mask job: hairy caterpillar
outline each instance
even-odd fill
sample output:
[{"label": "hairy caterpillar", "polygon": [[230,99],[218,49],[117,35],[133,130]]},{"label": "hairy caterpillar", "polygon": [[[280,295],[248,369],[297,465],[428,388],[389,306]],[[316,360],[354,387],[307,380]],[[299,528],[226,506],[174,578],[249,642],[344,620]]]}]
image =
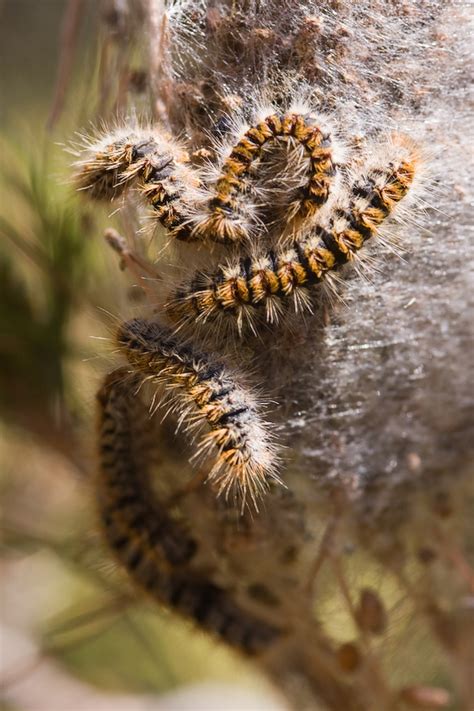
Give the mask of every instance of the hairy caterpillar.
[{"label": "hairy caterpillar", "polygon": [[142,431],[146,413],[140,412],[139,401],[135,394],[144,376],[132,375],[122,368],[115,371],[109,375],[97,397],[100,407],[99,439],[101,468],[101,476],[97,483],[97,495],[103,521],[106,525],[107,539],[116,552],[122,551],[121,558],[130,569],[139,564],[144,548],[149,548],[156,563],[158,556],[163,567],[180,565],[187,562],[194,556],[196,544],[183,529],[177,536],[175,529],[176,525],[162,508],[153,499],[146,464],[140,451],[140,444],[134,431]]},{"label": "hairy caterpillar", "polygon": [[317,225],[308,236],[296,238],[287,249],[271,250],[261,256],[247,256],[209,273],[198,273],[189,282],[176,290],[173,298],[166,307],[172,317],[203,321],[221,315],[228,315],[235,320],[240,331],[245,321],[252,325],[253,314],[264,307],[267,321],[275,323],[285,302],[292,300],[296,308],[310,308],[309,290],[322,281],[327,273],[349,262],[365,242],[376,234],[380,226],[409,191],[415,175],[415,160],[402,159],[382,169],[375,167],[353,185],[348,204],[337,204],[327,225]]},{"label": "hairy caterpillar", "polygon": [[[88,157],[78,162],[76,184],[79,189],[87,190],[94,199],[111,199],[119,195],[134,182],[138,181],[140,193],[153,208],[158,219],[174,238],[183,240],[204,239],[224,243],[238,243],[250,237],[239,212],[238,196],[246,193],[245,180],[254,162],[261,157],[267,143],[279,139],[291,139],[304,147],[310,162],[309,178],[301,193],[295,212],[306,218],[311,216],[327,201],[335,169],[333,161],[330,136],[313,123],[312,117],[294,113],[281,115],[273,114],[249,129],[233,148],[222,169],[201,216],[198,188],[204,191],[201,179],[187,164],[189,159],[186,153],[156,131],[139,130],[128,133],[120,132],[88,148]],[[193,210],[191,204],[193,197],[198,198]]]},{"label": "hairy caterpillar", "polygon": [[228,494],[231,490],[240,495],[244,504],[248,493],[256,508],[257,496],[262,494],[271,480],[279,481],[276,471],[277,458],[268,427],[261,417],[258,404],[252,392],[236,381],[230,369],[212,360],[192,347],[179,342],[169,331],[158,324],[141,319],[135,319],[120,325],[116,341],[134,369],[151,378],[155,382],[164,386],[170,409],[177,411],[189,430],[198,429],[206,425],[208,430],[199,440],[197,454],[215,452],[215,461],[208,476],[209,480],[217,485],[218,491]]},{"label": "hairy caterpillar", "polygon": [[107,376],[97,396],[99,411],[99,446],[100,464],[97,482],[97,501],[102,527],[106,541],[132,579],[155,599],[191,619],[201,627],[249,655],[261,652],[273,644],[281,633],[279,629],[240,608],[225,589],[218,586],[190,567],[197,552],[197,542],[191,538],[186,529],[171,517],[153,494],[149,480],[146,463],[140,458],[136,440],[140,420],[147,413],[136,392],[144,378],[136,373],[130,376],[125,369],[118,369]]},{"label": "hairy caterpillar", "polygon": [[313,117],[292,112],[281,115],[271,114],[255,125],[249,128],[231,150],[230,154],[223,165],[214,187],[214,192],[207,205],[208,215],[198,222],[194,230],[198,233],[225,242],[238,243],[250,237],[239,212],[239,205],[236,199],[239,194],[244,194],[246,190],[245,178],[249,175],[252,165],[262,156],[265,146],[270,142],[281,139],[291,139],[305,148],[310,162],[309,176],[306,186],[302,188],[297,207],[295,211],[305,218],[310,217],[327,201],[335,169],[333,161],[330,135],[313,123]]},{"label": "hairy caterpillar", "polygon": [[167,139],[157,130],[138,129],[130,132],[120,131],[88,147],[86,157],[77,163],[78,170],[75,177],[75,182],[78,189],[86,191],[95,200],[110,200],[121,194],[134,183],[138,183],[140,193],[153,208],[158,219],[174,238],[186,240],[192,238],[191,227],[187,221],[194,190],[201,184],[199,178],[188,164],[189,160],[188,154],[175,143]]}]

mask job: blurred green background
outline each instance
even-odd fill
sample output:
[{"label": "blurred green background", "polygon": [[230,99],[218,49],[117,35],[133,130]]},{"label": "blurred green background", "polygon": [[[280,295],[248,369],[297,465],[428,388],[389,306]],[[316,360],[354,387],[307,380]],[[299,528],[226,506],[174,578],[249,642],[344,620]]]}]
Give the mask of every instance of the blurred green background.
[{"label": "blurred green background", "polygon": [[[91,482],[94,469],[94,395],[102,374],[114,360],[100,338],[108,335],[111,316],[119,316],[126,289],[115,255],[104,246],[101,235],[105,226],[111,224],[106,211],[90,211],[69,186],[71,157],[64,148],[77,130],[86,127],[97,111],[97,59],[104,42],[103,25],[110,3],[82,2],[73,68],[67,79],[64,106],[54,127],[47,128],[57,82],[59,38],[66,0],[3,0],[0,5],[1,114],[0,303],[0,484],[3,507],[1,569],[2,709],[95,709],[95,691],[156,694],[202,679],[232,680],[253,685],[261,683],[241,661],[139,596],[112,564],[96,533]],[[135,708],[130,699],[125,708]]]}]

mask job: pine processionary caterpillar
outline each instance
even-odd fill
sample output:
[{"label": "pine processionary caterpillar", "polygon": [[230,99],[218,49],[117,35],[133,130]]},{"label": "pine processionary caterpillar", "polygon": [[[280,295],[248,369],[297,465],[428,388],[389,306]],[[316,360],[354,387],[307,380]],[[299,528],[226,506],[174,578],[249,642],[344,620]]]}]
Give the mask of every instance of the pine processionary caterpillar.
[{"label": "pine processionary caterpillar", "polygon": [[248,233],[239,214],[236,196],[244,193],[246,188],[244,178],[248,175],[252,165],[262,155],[264,148],[269,142],[281,139],[292,139],[304,147],[310,160],[310,176],[299,201],[299,211],[303,217],[310,217],[327,201],[335,169],[332,157],[331,141],[329,133],[325,133],[308,117],[295,113],[288,113],[283,115],[272,114],[247,130],[231,151],[223,166],[214,188],[214,194],[208,202],[209,215],[196,225],[195,231],[201,234],[223,242],[238,243],[249,237]]},{"label": "pine processionary caterpillar", "polygon": [[173,298],[166,307],[172,318],[196,321],[215,317],[226,314],[235,319],[240,330],[246,320],[252,325],[252,318],[258,308],[265,308],[267,321],[271,323],[276,321],[285,301],[292,299],[296,307],[310,307],[308,290],[321,282],[329,271],[339,268],[352,259],[365,242],[376,234],[380,226],[409,191],[415,175],[415,162],[408,160],[401,160],[384,168],[373,169],[352,187],[348,206],[340,205],[336,207],[327,227],[316,226],[308,236],[296,239],[291,246],[282,250],[271,250],[262,256],[241,258],[238,262],[222,266],[212,273],[198,273],[187,283],[176,290]]},{"label": "pine processionary caterpillar", "polygon": [[108,375],[98,395],[100,467],[97,483],[97,500],[102,527],[106,541],[133,581],[159,602],[167,605],[231,645],[250,655],[265,651],[282,634],[280,630],[239,607],[225,589],[216,585],[191,567],[197,551],[197,543],[189,535],[186,529],[167,514],[165,509],[152,494],[146,465],[138,455],[136,439],[140,419],[147,413],[137,394],[137,390],[143,377],[137,374],[130,376],[125,369],[119,369]]},{"label": "pine processionary caterpillar", "polygon": [[137,375],[132,376],[124,369],[118,369],[109,375],[97,397],[100,407],[99,439],[100,444],[101,475],[98,482],[97,493],[102,519],[106,523],[107,539],[116,552],[122,551],[121,558],[128,567],[133,568],[143,554],[144,547],[153,553],[154,565],[159,557],[161,567],[175,566],[187,563],[195,555],[196,543],[189,538],[184,530],[175,536],[174,524],[170,518],[155,502],[151,491],[146,464],[143,460],[138,432],[143,432],[148,424],[145,420],[144,407],[135,394],[142,379]]},{"label": "pine processionary caterpillar", "polygon": [[289,113],[281,116],[273,114],[249,129],[233,148],[223,167],[201,218],[189,208],[192,190],[202,186],[201,181],[186,164],[188,158],[184,151],[179,151],[177,146],[164,138],[157,132],[138,131],[128,134],[119,133],[114,137],[90,147],[86,158],[78,162],[76,184],[79,189],[87,190],[94,199],[111,199],[120,194],[134,182],[138,181],[141,194],[153,208],[158,219],[174,238],[185,240],[206,239],[217,242],[236,244],[250,237],[238,208],[237,195],[245,193],[246,188],[244,179],[249,173],[251,166],[261,155],[267,143],[279,139],[292,139],[305,148],[310,162],[310,176],[299,201],[298,210],[303,217],[310,217],[326,202],[335,170],[332,155],[330,136],[301,114]]},{"label": "pine processionary caterpillar", "polygon": [[275,450],[267,424],[263,421],[258,404],[251,390],[238,383],[230,369],[176,339],[171,332],[156,323],[140,319],[135,319],[120,326],[116,341],[133,368],[163,387],[169,402],[169,409],[179,412],[181,423],[185,421],[188,431],[198,430],[205,426],[208,431],[199,439],[197,454],[215,453],[215,461],[208,476],[209,480],[217,485],[218,491],[227,494],[231,491],[239,495],[244,506],[248,494],[253,504],[257,507],[257,497],[265,491],[270,480],[278,481]]},{"label": "pine processionary caterpillar", "polygon": [[138,130],[129,133],[120,132],[88,147],[86,158],[78,161],[75,182],[78,189],[86,191],[95,200],[111,200],[121,194],[134,183],[138,183],[139,190],[145,199],[153,208],[158,219],[174,238],[187,240],[191,238],[191,228],[187,221],[187,211],[192,191],[201,183],[188,164],[189,158],[187,153],[155,131]]}]

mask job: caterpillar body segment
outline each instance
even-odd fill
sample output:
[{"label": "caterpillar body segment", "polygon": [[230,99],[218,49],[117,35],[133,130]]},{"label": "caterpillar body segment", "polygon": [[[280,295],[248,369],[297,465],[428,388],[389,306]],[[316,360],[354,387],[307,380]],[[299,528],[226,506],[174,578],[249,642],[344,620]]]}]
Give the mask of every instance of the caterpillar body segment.
[{"label": "caterpillar body segment", "polygon": [[256,508],[257,499],[267,488],[270,480],[278,481],[276,452],[267,423],[263,420],[259,405],[252,391],[238,382],[233,372],[222,364],[214,361],[208,356],[177,340],[172,333],[158,324],[141,319],[135,319],[120,326],[116,342],[135,370],[151,378],[164,389],[164,400],[168,402],[170,409],[178,412],[188,431],[205,429],[198,442],[197,455],[204,454],[213,456],[213,465],[207,478],[217,486],[219,493],[238,495],[244,505],[248,496]]},{"label": "caterpillar body segment", "polygon": [[147,460],[138,433],[147,429],[146,410],[136,393],[144,377],[131,374],[123,367],[109,374],[97,396],[99,408],[99,441],[100,475],[97,482],[97,497],[106,539],[124,564],[130,568],[145,568],[149,564],[167,569],[188,563],[196,553],[196,544],[184,529],[180,530],[154,498],[149,481]]},{"label": "caterpillar body segment", "polygon": [[191,238],[191,230],[188,222],[186,206],[184,202],[186,196],[197,184],[197,176],[192,181],[190,168],[181,163],[177,163],[176,159],[170,154],[163,154],[158,151],[154,141],[145,141],[134,147],[134,162],[125,173],[123,180],[127,181],[136,177],[140,179],[139,189],[142,196],[153,209],[155,215],[161,224],[170,232],[171,236],[177,239],[187,240]]},{"label": "caterpillar body segment", "polygon": [[139,375],[130,376],[125,369],[120,369],[108,375],[98,395],[99,419],[99,473],[97,481],[97,500],[102,529],[107,543],[132,580],[156,600],[190,619],[200,627],[249,655],[261,653],[274,644],[282,633],[280,629],[249,613],[234,602],[230,593],[203,576],[202,572],[193,568],[197,545],[184,527],[171,518],[152,493],[145,462],[137,454],[136,429],[137,419],[146,415],[137,395],[137,389],[142,379]]},{"label": "caterpillar body segment", "polygon": [[78,161],[75,182],[78,189],[85,191],[95,200],[111,200],[122,194],[131,186],[135,184],[143,198],[153,209],[158,220],[175,238],[185,240],[192,239],[192,229],[189,223],[190,206],[201,180],[188,164],[189,160],[188,154],[175,143],[166,139],[157,131],[138,130],[130,133],[121,132],[88,148],[86,157]]},{"label": "caterpillar body segment", "polygon": [[272,114],[247,130],[240,140],[233,147],[229,155],[224,162],[207,207],[207,214],[196,224],[195,232],[223,242],[238,243],[249,239],[250,235],[247,220],[248,207],[245,201],[238,201],[246,192],[246,181],[256,161],[262,157],[265,148],[271,142],[292,140],[303,147],[309,160],[308,178],[306,185],[301,189],[297,207],[293,206],[293,212],[298,214],[303,218],[310,218],[327,201],[335,173],[335,167],[330,134],[313,123],[312,117],[296,113],[289,113],[281,115]]},{"label": "caterpillar body segment", "polygon": [[230,593],[219,586],[198,576],[177,574],[170,577],[163,587],[166,589],[166,603],[183,615],[193,620],[201,627],[212,633],[230,645],[251,656],[263,653],[273,646],[284,633],[283,630],[248,612],[234,602]]},{"label": "caterpillar body segment", "polygon": [[86,156],[76,163],[77,170],[74,176],[74,181],[78,190],[87,191],[88,196],[95,200],[111,200],[122,193],[128,185],[123,178],[124,173],[130,166],[133,160],[133,139],[118,135],[109,144],[92,146],[86,149]]},{"label": "caterpillar body segment", "polygon": [[292,302],[296,308],[311,308],[310,295],[311,289],[322,281],[328,273],[352,260],[368,239],[374,236],[386,218],[390,216],[398,203],[407,195],[415,176],[415,165],[413,161],[403,159],[382,169],[376,167],[355,183],[348,200],[337,204],[327,224],[317,225],[308,235],[296,239],[285,249],[271,250],[261,256],[249,256],[219,268],[214,272],[197,274],[189,283],[178,288],[166,307],[174,320],[205,320],[223,315],[234,319],[240,329],[245,322],[253,323],[253,315],[264,309],[267,322],[275,322],[284,305]]}]

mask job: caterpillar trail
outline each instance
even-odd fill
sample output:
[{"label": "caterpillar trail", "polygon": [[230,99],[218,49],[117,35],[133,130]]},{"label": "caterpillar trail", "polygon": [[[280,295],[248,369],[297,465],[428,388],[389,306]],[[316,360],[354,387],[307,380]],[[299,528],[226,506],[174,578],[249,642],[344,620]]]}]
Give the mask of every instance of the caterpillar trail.
[{"label": "caterpillar trail", "polygon": [[285,305],[292,302],[296,310],[311,309],[310,292],[332,271],[349,262],[368,240],[375,235],[382,224],[408,192],[415,177],[415,159],[411,158],[391,162],[386,168],[375,168],[370,170],[354,184],[347,202],[337,204],[327,225],[317,225],[308,236],[295,239],[288,248],[269,251],[261,256],[248,256],[208,273],[198,273],[186,284],[177,289],[166,308],[172,318],[178,321],[205,321],[222,315],[234,320],[240,332],[246,322],[252,328],[257,311],[264,309],[268,323],[276,323]]},{"label": "caterpillar trail", "polygon": [[264,493],[271,480],[280,482],[277,473],[277,457],[268,425],[263,421],[258,403],[250,390],[237,382],[232,372],[222,364],[210,360],[208,356],[178,341],[171,332],[156,323],[140,319],[134,319],[120,326],[116,341],[133,368],[164,388],[164,400],[161,404],[167,403],[170,411],[176,411],[190,432],[206,428],[207,432],[199,438],[196,456],[210,454],[215,458],[208,477],[220,493],[238,495],[244,507],[248,496],[256,509],[258,497]]},{"label": "caterpillar trail", "polygon": [[159,222],[177,239],[187,240],[192,238],[192,229],[187,220],[194,191],[200,186],[200,180],[188,164],[189,156],[177,144],[168,140],[157,131],[136,130],[128,133],[121,131],[89,146],[86,151],[86,157],[77,162],[77,169],[75,183],[78,189],[86,191],[95,200],[111,200],[120,195],[133,184],[137,183],[140,194],[153,208]]},{"label": "caterpillar trail", "polygon": [[262,155],[267,144],[273,141],[291,139],[304,147],[310,162],[309,178],[305,187],[301,189],[301,196],[296,210],[305,218],[311,217],[328,199],[332,181],[335,174],[330,135],[314,124],[312,117],[296,113],[289,113],[281,115],[272,114],[247,130],[243,136],[232,149],[230,154],[223,164],[221,172],[216,182],[214,192],[208,203],[209,214],[194,229],[203,236],[218,235],[219,241],[235,243],[248,239],[249,235],[242,209],[236,198],[246,192],[246,179],[253,165]]},{"label": "caterpillar trail", "polygon": [[218,586],[190,567],[197,552],[197,543],[189,535],[185,528],[170,517],[152,492],[146,465],[141,456],[137,434],[140,430],[139,423],[147,413],[137,394],[137,390],[143,378],[137,374],[131,375],[124,369],[119,369],[108,375],[98,395],[100,464],[97,485],[97,498],[100,517],[105,538],[116,557],[135,583],[150,594],[157,601],[170,607],[229,644],[250,655],[261,653],[271,646],[281,634],[280,630],[236,605],[228,591]]}]

